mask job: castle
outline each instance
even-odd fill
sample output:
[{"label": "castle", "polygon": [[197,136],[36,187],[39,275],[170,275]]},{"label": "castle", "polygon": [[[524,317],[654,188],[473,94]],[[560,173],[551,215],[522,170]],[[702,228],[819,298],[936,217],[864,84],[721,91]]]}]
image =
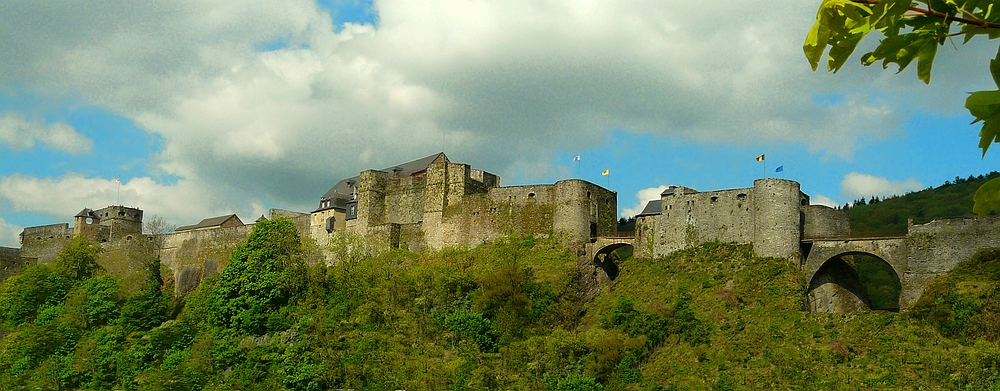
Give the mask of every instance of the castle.
[{"label": "castle", "polygon": [[681,186],[671,186],[661,193],[661,199],[649,202],[636,218],[636,254],[644,256],[662,256],[683,248],[710,241],[745,243],[752,243],[757,255],[794,259],[802,256],[801,244],[804,238],[846,236],[851,234],[847,212],[820,205],[811,205],[809,196],[800,191],[799,182],[781,179],[757,179],[752,188],[746,188],[704,192]]},{"label": "castle", "polygon": [[[271,209],[269,217],[291,219],[303,236],[313,239],[323,250],[336,235],[347,233],[361,235],[390,247],[417,251],[455,246],[474,246],[511,234],[555,237],[578,255],[583,285],[590,286],[618,275],[609,253],[624,246],[633,246],[635,255],[654,259],[681,249],[712,241],[752,244],[756,255],[789,259],[804,272],[809,284],[808,310],[842,312],[866,308],[869,302],[852,259],[854,255],[871,255],[891,266],[901,286],[900,308],[914,303],[930,279],[946,273],[981,247],[1000,247],[1000,219],[957,218],[936,220],[922,225],[910,224],[906,236],[882,238],[852,238],[847,211],[810,204],[809,196],[801,192],[799,182],[782,179],[757,179],[751,188],[700,192],[684,186],[670,186],[637,216],[635,233],[617,233],[617,193],[587,181],[570,179],[542,185],[502,186],[497,175],[449,160],[443,152],[420,159],[379,170],[366,170],[353,177],[341,180],[320,197],[316,209],[308,213]],[[21,235],[21,249],[0,248],[0,281],[32,263],[45,263],[55,258],[71,237],[82,236],[99,243],[111,253],[121,253],[128,248],[154,242],[154,236],[142,233],[142,211],[133,207],[113,206],[98,210],[84,209],[74,217],[74,225],[60,224],[25,228]],[[220,272],[233,249],[251,234],[253,223],[246,224],[233,214],[206,219],[161,236],[156,242],[161,262],[172,272],[177,292],[190,291],[204,278]],[[326,262],[336,262],[331,253],[325,250]],[[120,256],[107,263],[122,263],[128,257]]]},{"label": "castle", "polygon": [[[554,235],[571,248],[580,248],[593,237],[615,232],[617,221],[617,193],[586,181],[571,179],[543,185],[501,186],[499,176],[473,168],[467,164],[451,162],[443,152],[424,158],[379,170],[367,170],[354,177],[341,180],[320,198],[317,208],[309,213],[271,209],[269,218],[287,218],[295,224],[303,236],[311,238],[323,249],[339,231],[362,235],[394,247],[416,251],[454,246],[474,246],[510,234],[545,236]],[[67,223],[27,228],[21,234],[21,249],[2,249],[0,261],[11,275],[25,265],[35,262],[44,263],[55,258],[72,236],[83,235],[110,250],[130,245],[135,240],[152,241],[152,236],[142,234],[142,211],[136,208],[112,206],[98,211],[83,210],[74,221],[73,228]],[[197,224],[177,228],[174,233],[163,235],[159,250],[162,263],[173,272],[176,290],[183,291],[193,288],[200,279],[218,272],[226,264],[230,252],[251,233],[253,224],[244,224],[235,214],[205,219]]]}]

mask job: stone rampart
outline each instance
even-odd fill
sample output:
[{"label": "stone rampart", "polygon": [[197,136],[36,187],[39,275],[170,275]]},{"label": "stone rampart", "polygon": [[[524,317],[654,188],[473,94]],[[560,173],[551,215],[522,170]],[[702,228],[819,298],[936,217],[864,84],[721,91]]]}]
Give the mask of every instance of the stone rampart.
[{"label": "stone rampart", "polygon": [[194,288],[201,279],[217,274],[228,264],[229,256],[238,245],[246,240],[252,231],[253,224],[239,227],[186,231],[165,235],[160,253],[162,264],[172,271],[177,292],[182,293]]},{"label": "stone rampart", "polygon": [[68,223],[57,224],[24,228],[22,235],[21,257],[34,258],[39,263],[46,263],[56,258],[72,237],[73,232]]},{"label": "stone rampart", "polygon": [[925,224],[908,226],[907,243],[908,247],[907,260],[906,283],[914,288],[905,293],[907,302],[915,301],[921,294],[923,289],[930,280],[951,270],[959,263],[968,259],[980,248],[991,247],[1000,247],[1000,217],[992,216],[981,220],[973,217],[961,218],[938,219]]}]

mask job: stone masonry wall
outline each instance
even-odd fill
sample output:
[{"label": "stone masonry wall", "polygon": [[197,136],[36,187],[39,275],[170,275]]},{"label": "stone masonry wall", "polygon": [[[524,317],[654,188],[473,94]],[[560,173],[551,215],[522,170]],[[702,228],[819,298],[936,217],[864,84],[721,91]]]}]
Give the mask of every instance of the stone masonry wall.
[{"label": "stone masonry wall", "polygon": [[901,298],[901,302],[914,302],[930,280],[951,270],[959,263],[970,258],[978,249],[986,247],[1000,247],[1000,216],[981,219],[973,218],[956,218],[935,220],[925,224],[908,226],[907,239],[907,270],[903,279],[908,286],[921,288],[910,290],[909,295],[914,297]]},{"label": "stone masonry wall", "polygon": [[802,208],[805,218],[803,230],[803,235],[805,239],[814,238],[824,238],[845,237],[850,235],[849,215],[847,210],[839,209],[835,209],[822,205],[809,205]]},{"label": "stone masonry wall", "polygon": [[194,288],[201,279],[217,274],[228,264],[229,256],[238,244],[246,240],[252,231],[253,225],[247,225],[238,227],[190,231],[186,231],[165,235],[163,242],[163,247],[160,253],[162,264],[170,269],[174,277],[176,290],[181,293]]},{"label": "stone masonry wall", "polygon": [[412,224],[421,221],[423,217],[424,199],[424,193],[425,187],[423,182],[415,182],[417,183],[404,184],[397,186],[392,186],[385,191],[385,198],[384,202],[385,206],[386,222],[398,224]]},{"label": "stone masonry wall", "polygon": [[713,241],[747,243],[753,241],[753,218],[754,214],[752,201],[753,189],[744,188],[700,193],[688,193],[676,190],[674,195],[666,195],[661,198],[662,210],[660,216],[650,216],[656,220],[652,255],[661,256],[677,250],[705,242]]},{"label": "stone masonry wall", "polygon": [[657,224],[659,215],[653,215],[649,216],[640,216],[636,218],[635,234],[634,257],[639,258],[650,258],[654,257],[654,246],[657,229]]},{"label": "stone masonry wall", "polygon": [[30,258],[21,258],[21,250],[16,248],[0,247],[0,284],[8,278],[20,272],[29,265],[34,263],[34,260]]},{"label": "stone masonry wall", "polygon": [[754,220],[753,239],[754,251],[757,255],[766,257],[793,258],[797,260],[800,255],[800,246],[802,235],[802,223],[804,219],[800,206],[808,204],[808,199],[801,193],[798,182],[781,179],[759,179],[754,181],[753,203],[754,207]]},{"label": "stone masonry wall", "polygon": [[72,230],[66,222],[61,224],[57,224],[25,228],[22,234],[22,238],[21,257],[34,258],[39,263],[46,263],[56,258],[71,238],[73,234]]}]

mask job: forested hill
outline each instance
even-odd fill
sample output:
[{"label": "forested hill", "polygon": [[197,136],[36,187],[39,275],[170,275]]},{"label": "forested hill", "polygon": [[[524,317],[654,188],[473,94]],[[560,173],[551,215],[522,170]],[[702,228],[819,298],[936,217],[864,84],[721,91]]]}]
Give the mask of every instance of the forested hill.
[{"label": "forested hill", "polygon": [[856,235],[898,235],[907,233],[907,219],[912,217],[915,224],[926,223],[936,218],[966,216],[973,216],[973,197],[979,186],[989,180],[1000,176],[1000,172],[995,171],[985,175],[973,176],[966,178],[956,177],[954,181],[947,181],[940,186],[885,199],[873,198],[855,200],[853,206],[849,208],[850,221],[852,233]]}]

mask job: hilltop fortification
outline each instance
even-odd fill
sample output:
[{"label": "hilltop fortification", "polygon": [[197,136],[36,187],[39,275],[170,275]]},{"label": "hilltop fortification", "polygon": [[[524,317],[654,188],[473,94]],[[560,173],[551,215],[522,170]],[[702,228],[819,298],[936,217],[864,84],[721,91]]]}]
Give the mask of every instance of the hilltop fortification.
[{"label": "hilltop fortification", "polygon": [[[337,235],[356,234],[390,247],[418,251],[455,246],[474,246],[510,234],[555,237],[578,255],[583,295],[593,294],[594,283],[617,277],[618,268],[610,254],[620,248],[633,245],[635,255],[651,259],[706,242],[729,242],[752,244],[756,255],[788,259],[803,271],[809,285],[808,308],[814,311],[847,311],[864,308],[870,304],[855,263],[855,256],[872,256],[888,265],[900,285],[899,308],[904,308],[914,302],[931,279],[946,273],[981,247],[1000,246],[1000,219],[942,219],[922,225],[910,225],[905,237],[858,238],[851,235],[847,211],[812,204],[797,182],[783,179],[757,179],[752,187],[704,192],[681,186],[670,186],[638,215],[635,233],[617,233],[617,193],[586,181],[571,179],[548,184],[501,187],[500,176],[451,161],[442,153],[379,170],[367,170],[338,182],[320,197],[317,208],[308,213],[271,209],[269,217],[291,219],[303,236],[318,244],[327,262],[337,262],[328,246]],[[254,223],[246,224],[235,215],[216,216],[163,235],[142,234],[142,209],[122,206],[111,206],[97,210],[84,209],[74,217],[74,226],[67,223],[25,228],[21,235],[21,249],[0,248],[0,278],[6,278],[29,264],[51,262],[73,236],[84,236],[106,248],[99,261],[106,269],[124,273],[133,268],[128,255],[138,249],[157,254],[172,274],[176,291],[187,292],[203,279],[224,269],[232,250],[249,236]]]}]

